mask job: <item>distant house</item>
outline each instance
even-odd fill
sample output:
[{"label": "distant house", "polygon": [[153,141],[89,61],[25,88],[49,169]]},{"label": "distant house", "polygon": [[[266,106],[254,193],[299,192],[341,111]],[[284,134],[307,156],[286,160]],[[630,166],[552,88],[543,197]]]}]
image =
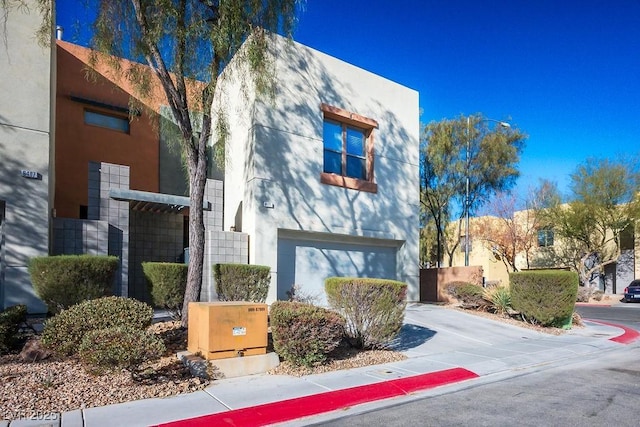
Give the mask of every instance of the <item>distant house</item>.
[{"label": "distant house", "polygon": [[325,278],[332,276],[378,277],[406,281],[409,286],[408,300],[418,300],[419,183],[418,178],[419,134],[418,95],[416,91],[298,43],[290,43],[278,37],[274,46],[274,65],[279,84],[274,100],[260,99],[251,91],[245,93],[232,76],[224,80],[217,105],[225,108],[227,116],[233,119],[230,124],[231,139],[227,146],[228,163],[225,170],[225,226],[249,234],[249,263],[268,265],[273,270],[269,301],[287,298],[287,293],[296,284],[305,294],[317,296],[324,302],[323,282]]},{"label": "distant house", "polygon": [[[522,210],[514,212],[512,224],[521,236],[526,231],[530,237],[530,249],[528,254],[522,249],[516,252],[515,263],[518,270],[524,270],[528,268],[570,268],[571,266],[558,263],[554,254],[560,254],[568,247],[566,241],[555,234],[553,225],[540,226],[535,223],[533,211]],[[592,284],[607,293],[622,293],[623,289],[634,279],[640,277],[640,242],[632,227],[620,234],[620,253],[615,262],[605,265],[603,273],[603,282],[595,277]],[[482,266],[484,274],[485,281],[494,282],[508,283],[510,270],[505,265],[495,243],[488,239],[481,238],[474,232],[481,223],[492,223],[495,230],[504,229],[505,219],[488,216],[471,218],[470,249],[470,265]],[[461,244],[453,259],[453,266],[464,266],[464,245]],[[615,247],[612,242],[610,250],[614,252]]]}]

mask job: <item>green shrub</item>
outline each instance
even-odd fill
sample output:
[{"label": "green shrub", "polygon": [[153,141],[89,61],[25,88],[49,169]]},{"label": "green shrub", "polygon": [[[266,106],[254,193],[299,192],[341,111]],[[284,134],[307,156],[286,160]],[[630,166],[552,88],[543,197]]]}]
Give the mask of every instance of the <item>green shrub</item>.
[{"label": "green shrub", "polygon": [[518,272],[510,274],[510,287],[513,308],[521,313],[526,320],[545,326],[565,326],[570,321],[575,305],[579,281],[578,276],[575,272],[552,270]]},{"label": "green shrub", "polygon": [[36,294],[46,303],[50,312],[54,314],[66,308],[86,300],[94,299],[112,294],[114,277],[119,265],[117,257],[111,256],[76,255],[65,255],[61,256],[55,256],[35,257],[30,260],[28,268]]},{"label": "green shrub", "polygon": [[483,289],[483,297],[490,305],[489,310],[502,315],[508,314],[511,309],[511,296],[509,287],[501,285],[491,287]]},{"label": "green shrub", "polygon": [[457,293],[458,288],[467,286],[472,284],[468,282],[462,281],[453,281],[445,284],[445,289],[448,294],[455,297]]},{"label": "green shrub", "polygon": [[360,348],[383,348],[397,336],[402,326],[406,304],[407,284],[398,281],[382,279],[333,277],[325,280],[325,288],[329,305],[345,317],[346,321],[346,334],[353,346]]},{"label": "green shrub", "polygon": [[238,264],[214,264],[214,276],[219,300],[224,301],[244,301],[264,303],[267,297],[271,278],[269,266]]},{"label": "green shrub", "polygon": [[457,299],[463,306],[475,308],[486,308],[487,303],[483,296],[485,290],[481,286],[465,282],[452,282],[446,285],[448,293]]},{"label": "green shrub", "polygon": [[154,305],[168,310],[172,317],[176,320],[181,319],[181,311],[184,299],[187,280],[188,265],[181,263],[142,262],[142,266],[144,274],[147,279],[149,289],[152,299]]},{"label": "green shrub", "polygon": [[14,347],[18,340],[18,334],[20,325],[26,321],[27,309],[25,305],[17,305],[4,309],[6,310],[0,312],[0,354],[4,354],[11,350]]},{"label": "green shrub", "polygon": [[158,359],[166,349],[162,340],[150,332],[125,326],[93,330],[85,334],[78,348],[79,357],[85,363],[95,368],[124,368],[132,370],[138,365],[145,361]]},{"label": "green shrub", "polygon": [[287,301],[278,301],[271,304],[270,317],[270,322],[274,347],[275,351],[285,360],[299,366],[311,366],[323,363],[326,359],[327,355],[339,345],[344,335],[344,329],[345,321],[343,317],[333,311],[303,303]]},{"label": "green shrub", "polygon": [[151,324],[153,316],[153,308],[147,304],[133,299],[111,296],[83,302],[59,313],[45,322],[42,338],[43,345],[56,352],[65,355],[75,354],[86,332],[123,326],[141,330],[145,329]]}]

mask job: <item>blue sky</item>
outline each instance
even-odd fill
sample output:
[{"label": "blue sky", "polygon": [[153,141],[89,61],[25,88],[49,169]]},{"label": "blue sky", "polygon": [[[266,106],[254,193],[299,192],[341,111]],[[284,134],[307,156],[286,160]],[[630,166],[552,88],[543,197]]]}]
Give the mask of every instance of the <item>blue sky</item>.
[{"label": "blue sky", "polygon": [[590,157],[636,157],[640,152],[640,0],[535,0],[435,1],[431,0],[355,1],[322,0],[308,2],[300,17],[296,40],[419,91],[422,123],[480,112],[491,118],[509,121],[529,135],[521,160],[519,189],[524,190],[544,178],[556,181],[562,189],[575,166]]},{"label": "blue sky", "polygon": [[[575,166],[591,157],[637,157],[640,152],[640,0],[483,0],[396,0],[392,2],[376,0],[308,0],[300,14],[295,37],[297,41],[419,91],[422,123],[480,112],[490,118],[508,121],[529,135],[520,165],[519,189],[523,192],[543,178],[557,182],[563,190]],[[72,6],[79,0],[58,0],[58,23],[66,27],[65,39],[72,41]],[[79,14],[87,14],[81,7]]]}]

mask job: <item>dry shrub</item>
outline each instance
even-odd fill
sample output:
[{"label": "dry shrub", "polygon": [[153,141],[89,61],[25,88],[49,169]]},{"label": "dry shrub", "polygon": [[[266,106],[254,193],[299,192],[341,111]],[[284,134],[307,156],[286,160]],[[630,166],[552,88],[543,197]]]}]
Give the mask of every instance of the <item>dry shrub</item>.
[{"label": "dry shrub", "polygon": [[345,317],[346,321],[346,333],[352,345],[358,348],[373,349],[385,348],[398,334],[402,326],[406,304],[407,284],[402,282],[384,279],[332,277],[325,280],[325,288],[329,305]]},{"label": "dry shrub", "polygon": [[299,366],[314,366],[322,363],[327,359],[327,354],[334,350],[340,343],[344,335],[345,320],[339,314],[323,308],[303,303],[287,301],[278,301],[271,304],[270,317],[270,322],[274,347],[275,351],[285,360]]},{"label": "dry shrub", "polygon": [[484,298],[484,289],[480,286],[465,282],[451,282],[446,285],[447,292],[461,303],[464,308],[474,308],[481,309],[487,307],[487,302]]}]

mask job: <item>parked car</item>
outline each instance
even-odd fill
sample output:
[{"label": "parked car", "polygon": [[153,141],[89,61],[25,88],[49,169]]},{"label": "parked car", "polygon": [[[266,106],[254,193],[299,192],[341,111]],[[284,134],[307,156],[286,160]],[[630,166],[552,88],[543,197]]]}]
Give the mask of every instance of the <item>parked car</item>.
[{"label": "parked car", "polygon": [[630,302],[635,301],[640,302],[640,279],[632,281],[624,290],[624,302]]}]

